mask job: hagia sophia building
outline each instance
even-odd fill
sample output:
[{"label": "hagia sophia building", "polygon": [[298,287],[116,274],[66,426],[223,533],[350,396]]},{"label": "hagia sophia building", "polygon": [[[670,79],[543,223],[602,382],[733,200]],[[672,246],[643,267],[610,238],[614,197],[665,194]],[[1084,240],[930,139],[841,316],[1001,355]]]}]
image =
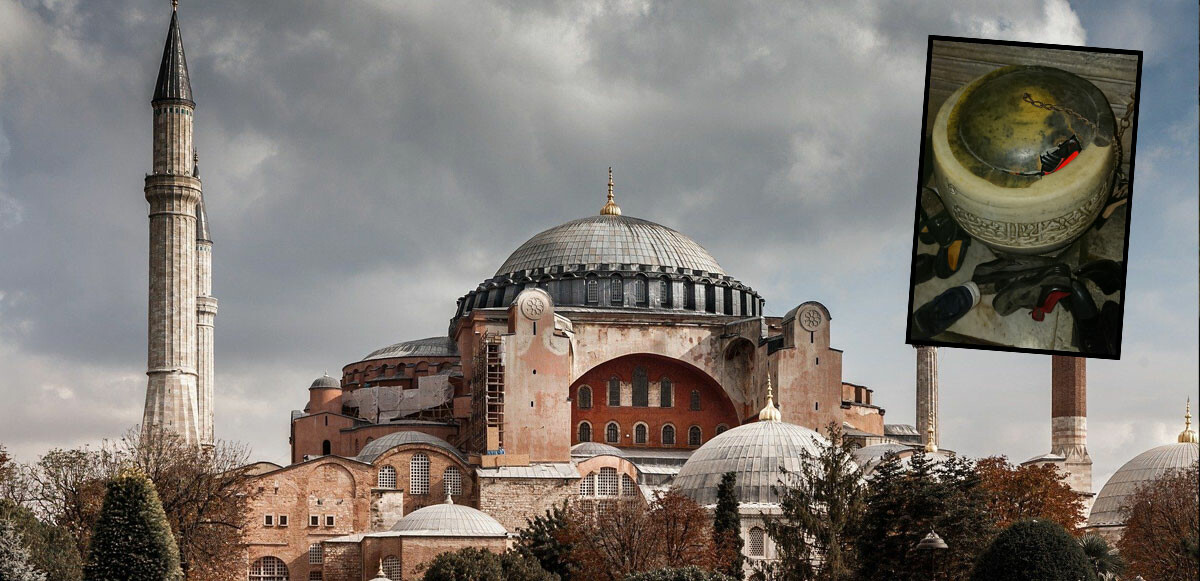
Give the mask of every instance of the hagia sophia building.
[{"label": "hagia sophia building", "polygon": [[[526,520],[566,501],[606,506],[621,499],[644,502],[673,485],[702,505],[713,505],[720,475],[737,472],[745,552],[751,561],[776,557],[763,522],[778,512],[778,470],[797,468],[803,450],[817,450],[827,425],[837,424],[859,448],[855,456],[868,467],[889,451],[904,454],[920,447],[944,456],[938,441],[936,348],[917,348],[917,426],[887,424],[870,388],[843,380],[842,351],[830,345],[831,312],[818,301],[801,302],[781,317],[763,315],[764,299],[687,235],[655,222],[625,215],[617,203],[610,169],[607,199],[597,213],[544,230],[515,249],[493,274],[448,306],[449,324],[446,335],[406,341],[380,348],[343,367],[341,377],[321,376],[308,387],[307,403],[291,415],[289,466],[261,462],[248,467],[252,495],[250,518],[244,526],[245,578],[253,581],[415,579],[422,565],[439,553],[469,546],[505,550]],[[154,164],[145,189],[150,206],[150,293],[147,403],[142,429],[174,432],[199,445],[213,444],[213,330],[217,306],[210,290],[213,252],[192,136],[194,103],[177,15],[173,13],[154,94]],[[1055,358],[1052,452],[1029,462],[1055,463],[1071,474],[1072,486],[1091,499],[1090,459],[1087,454],[1084,359]],[[1196,458],[1195,432],[1189,448],[1154,467]]]}]

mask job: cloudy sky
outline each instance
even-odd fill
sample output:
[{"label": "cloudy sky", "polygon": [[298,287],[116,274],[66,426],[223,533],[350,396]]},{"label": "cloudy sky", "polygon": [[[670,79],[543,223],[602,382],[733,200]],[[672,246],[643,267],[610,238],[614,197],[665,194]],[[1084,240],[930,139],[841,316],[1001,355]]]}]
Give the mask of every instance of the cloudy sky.
[{"label": "cloudy sky", "polygon": [[[1179,433],[1184,400],[1197,386],[1197,5],[1193,2],[1067,4],[1061,0],[972,3],[922,1],[752,4],[671,2],[503,3],[183,0],[180,13],[196,102],[196,137],[216,251],[218,436],[249,443],[260,460],[286,460],[289,410],[304,406],[310,380],[389,343],[444,333],[457,297],[491,274],[511,250],[537,231],[600,209],[608,165],[615,167],[618,199],[626,213],[674,226],[706,246],[728,271],[760,291],[776,316],[805,300],[820,300],[834,313],[833,343],[844,350],[844,379],[872,386],[891,423],[913,422],[914,352],[903,341],[927,34],[944,34],[1145,50],[1123,360],[1089,362],[1090,441],[1098,485],[1126,459]],[[52,448],[98,442],[140,422],[145,383],[147,221],[142,177],[150,168],[150,97],[170,14],[168,0],[0,0],[0,442],[27,461]],[[1049,450],[1049,357],[942,349],[943,444],[970,455],[1003,453],[1020,460]]]}]

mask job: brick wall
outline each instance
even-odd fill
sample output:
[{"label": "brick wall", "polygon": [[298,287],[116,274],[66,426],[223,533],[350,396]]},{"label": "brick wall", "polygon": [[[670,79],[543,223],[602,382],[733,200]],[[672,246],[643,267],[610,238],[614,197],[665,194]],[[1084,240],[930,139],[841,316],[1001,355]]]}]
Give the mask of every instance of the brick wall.
[{"label": "brick wall", "polygon": [[510,532],[515,532],[526,526],[526,519],[542,514],[547,510],[578,494],[578,479],[504,478],[480,478],[479,487],[479,509],[494,518]]}]

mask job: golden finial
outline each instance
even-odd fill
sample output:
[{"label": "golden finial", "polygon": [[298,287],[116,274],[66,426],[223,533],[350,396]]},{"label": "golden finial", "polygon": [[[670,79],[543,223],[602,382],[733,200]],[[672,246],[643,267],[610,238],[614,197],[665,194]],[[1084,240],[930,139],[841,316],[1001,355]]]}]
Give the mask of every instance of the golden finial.
[{"label": "golden finial", "polygon": [[607,201],[600,213],[602,215],[606,215],[621,216],[621,208],[615,203],[614,198],[613,189],[614,185],[613,180],[612,167],[609,167],[609,176]]},{"label": "golden finial", "polygon": [[759,412],[759,421],[768,421],[781,422],[781,413],[775,406],[773,402],[773,394],[771,380],[770,369],[768,368],[766,381],[767,393],[767,397],[766,406]]},{"label": "golden finial", "polygon": [[924,447],[925,453],[934,453],[938,451],[938,448],[935,442],[934,414],[930,411],[928,420],[929,419],[927,431],[927,441]]},{"label": "golden finial", "polygon": [[1179,443],[1191,443],[1195,444],[1200,442],[1196,431],[1191,428],[1191,420],[1192,416],[1190,412],[1190,396],[1187,400],[1185,415],[1185,428],[1179,435],[1177,439]]},{"label": "golden finial", "polygon": [[172,0],[173,6],[173,10],[176,11],[177,11],[179,2],[179,0]]},{"label": "golden finial", "polygon": [[380,559],[378,572],[377,573],[377,578],[389,579],[386,576],[383,565],[383,559]]}]

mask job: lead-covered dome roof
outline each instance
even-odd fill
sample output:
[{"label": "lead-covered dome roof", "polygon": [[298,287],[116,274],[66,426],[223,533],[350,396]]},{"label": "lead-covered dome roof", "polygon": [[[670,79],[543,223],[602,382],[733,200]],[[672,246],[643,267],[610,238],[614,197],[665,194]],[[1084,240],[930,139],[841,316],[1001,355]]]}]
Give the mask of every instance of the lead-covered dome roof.
[{"label": "lead-covered dome roof", "polygon": [[1132,494],[1139,488],[1161,477],[1172,470],[1188,468],[1200,458],[1200,447],[1196,443],[1180,442],[1153,448],[1142,453],[1127,462],[1117,470],[1100,491],[1092,507],[1088,520],[1089,526],[1118,526],[1124,523],[1126,516],[1123,511],[1124,505]]},{"label": "lead-covered dome roof", "polygon": [[459,356],[457,344],[449,337],[441,336],[396,343],[376,350],[364,357],[361,361],[402,357],[455,357]]},{"label": "lead-covered dome roof", "polygon": [[780,484],[781,468],[790,472],[799,472],[804,451],[816,456],[826,439],[815,431],[789,423],[767,420],[739,426],[716,436],[693,453],[681,469],[673,484],[702,506],[716,504],[717,488],[724,473],[733,471],[737,474],[737,495],[740,503],[779,503],[778,497],[771,488]]},{"label": "lead-covered dome roof", "polygon": [[414,511],[397,521],[391,530],[411,536],[497,537],[507,536],[507,531],[500,523],[490,516],[476,509],[466,506],[448,502],[441,504],[432,505]]},{"label": "lead-covered dome roof", "polygon": [[401,431],[385,435],[366,444],[355,458],[360,462],[372,463],[383,454],[395,447],[408,444],[422,444],[439,448],[465,462],[467,460],[460,451],[448,442],[440,438],[423,432],[413,431]]},{"label": "lead-covered dome roof", "polygon": [[634,264],[655,267],[683,268],[723,275],[724,271],[706,249],[686,235],[665,226],[643,219],[617,215],[598,215],[573,220],[535,235],[515,250],[497,271],[497,276],[533,269],[582,264]]}]

